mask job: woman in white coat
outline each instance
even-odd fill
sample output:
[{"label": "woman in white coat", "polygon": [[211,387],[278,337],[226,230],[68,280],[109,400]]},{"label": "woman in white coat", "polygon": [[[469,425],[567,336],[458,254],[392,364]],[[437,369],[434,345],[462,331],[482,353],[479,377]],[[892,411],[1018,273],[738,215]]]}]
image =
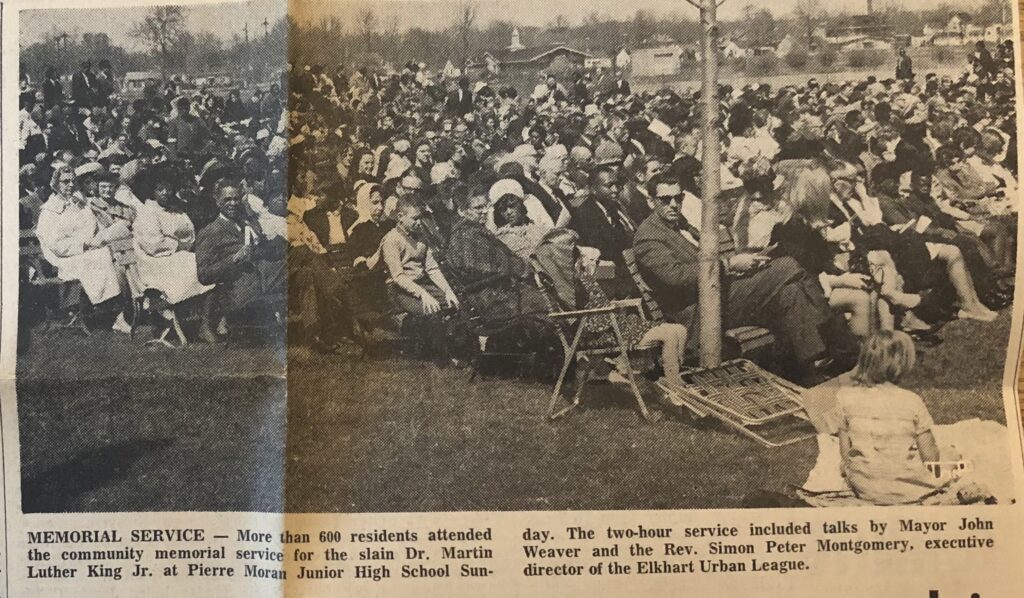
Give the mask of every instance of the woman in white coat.
[{"label": "woman in white coat", "polygon": [[198,280],[195,254],[193,250],[196,233],[193,223],[180,208],[175,181],[165,173],[158,173],[155,178],[152,197],[139,206],[133,228],[135,249],[140,279],[144,287],[161,291],[168,303],[173,305],[208,292],[214,286],[203,285]]},{"label": "woman in white coat", "polygon": [[66,281],[79,281],[89,301],[96,306],[121,295],[121,280],[108,246],[111,241],[123,235],[123,230],[114,226],[102,229],[83,196],[76,189],[76,174],[70,166],[62,166],[54,172],[50,186],[54,191],[41,208],[36,231],[43,257],[56,268],[58,277]]}]

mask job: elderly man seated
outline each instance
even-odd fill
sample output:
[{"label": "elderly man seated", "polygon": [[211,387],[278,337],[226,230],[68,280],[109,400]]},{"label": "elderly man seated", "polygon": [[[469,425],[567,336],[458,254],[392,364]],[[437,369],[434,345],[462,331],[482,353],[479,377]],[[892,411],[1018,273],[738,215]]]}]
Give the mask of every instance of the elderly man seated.
[{"label": "elderly man seated", "polygon": [[[829,310],[820,287],[791,257],[773,259],[761,254],[736,254],[727,258],[722,278],[722,314],[724,327],[755,325],[771,330],[784,347],[778,354],[794,355],[796,370],[785,372],[790,378],[806,383],[817,382],[816,361],[824,357],[826,348],[820,329],[829,319]],[[636,229],[634,248],[641,272],[670,318],[692,330],[696,329],[698,288],[697,290],[699,231],[680,212],[683,191],[677,179],[666,173],[653,177],[648,191],[655,204],[655,212]]]},{"label": "elderly man seated", "polygon": [[198,233],[195,246],[198,281],[205,285],[217,285],[220,307],[229,318],[263,308],[279,317],[283,314],[284,290],[287,273],[287,242],[281,239],[268,239],[247,209],[240,183],[229,178],[223,178],[215,184],[214,193],[220,215]]}]

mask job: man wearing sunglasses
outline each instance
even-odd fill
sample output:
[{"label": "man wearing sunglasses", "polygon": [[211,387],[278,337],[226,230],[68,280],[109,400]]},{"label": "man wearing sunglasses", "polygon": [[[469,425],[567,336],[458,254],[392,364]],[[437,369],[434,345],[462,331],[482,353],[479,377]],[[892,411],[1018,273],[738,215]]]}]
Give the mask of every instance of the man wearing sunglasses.
[{"label": "man wearing sunglasses", "polygon": [[[819,285],[791,258],[770,258],[766,254],[740,254],[722,256],[722,306],[723,330],[748,324],[770,329],[781,344],[780,355],[794,355],[794,362],[786,375],[797,381],[807,383],[816,380],[815,362],[824,356],[826,346],[820,330],[831,315]],[[648,190],[655,203],[654,212],[638,227],[634,242],[634,249],[640,270],[669,319],[693,330],[697,329],[699,230],[681,214],[682,187],[677,179],[669,174],[661,174],[651,180]]]}]

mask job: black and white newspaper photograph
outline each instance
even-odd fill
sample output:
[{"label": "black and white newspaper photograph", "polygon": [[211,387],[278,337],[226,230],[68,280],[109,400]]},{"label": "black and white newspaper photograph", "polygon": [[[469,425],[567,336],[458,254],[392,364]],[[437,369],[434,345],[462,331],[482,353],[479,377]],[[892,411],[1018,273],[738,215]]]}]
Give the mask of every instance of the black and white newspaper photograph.
[{"label": "black and white newspaper photograph", "polygon": [[646,0],[640,3],[518,0],[6,0],[3,6],[0,414],[3,519],[0,596],[75,595],[325,596],[678,594],[791,596],[1008,597],[1024,595],[1016,569],[1024,556],[1021,411],[1017,393],[1024,311],[1017,304],[1021,8],[1011,0]]},{"label": "black and white newspaper photograph", "polygon": [[[284,434],[287,255],[285,202],[288,149],[286,134],[286,5],[264,2],[232,5],[43,9],[22,12],[19,69],[19,282],[17,336],[17,375],[23,504],[25,512],[193,510],[279,511]],[[212,28],[223,22],[239,22],[237,32]]]}]

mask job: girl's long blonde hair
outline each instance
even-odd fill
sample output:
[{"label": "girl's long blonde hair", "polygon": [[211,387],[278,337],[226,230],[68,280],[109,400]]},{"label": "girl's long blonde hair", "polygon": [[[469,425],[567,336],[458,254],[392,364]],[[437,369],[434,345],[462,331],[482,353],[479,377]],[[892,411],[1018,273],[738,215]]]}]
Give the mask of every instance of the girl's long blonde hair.
[{"label": "girl's long blonde hair", "polygon": [[854,379],[857,383],[867,386],[872,386],[885,383],[896,383],[915,366],[916,358],[916,351],[914,343],[910,336],[900,331],[882,331],[875,332],[862,343]]}]

